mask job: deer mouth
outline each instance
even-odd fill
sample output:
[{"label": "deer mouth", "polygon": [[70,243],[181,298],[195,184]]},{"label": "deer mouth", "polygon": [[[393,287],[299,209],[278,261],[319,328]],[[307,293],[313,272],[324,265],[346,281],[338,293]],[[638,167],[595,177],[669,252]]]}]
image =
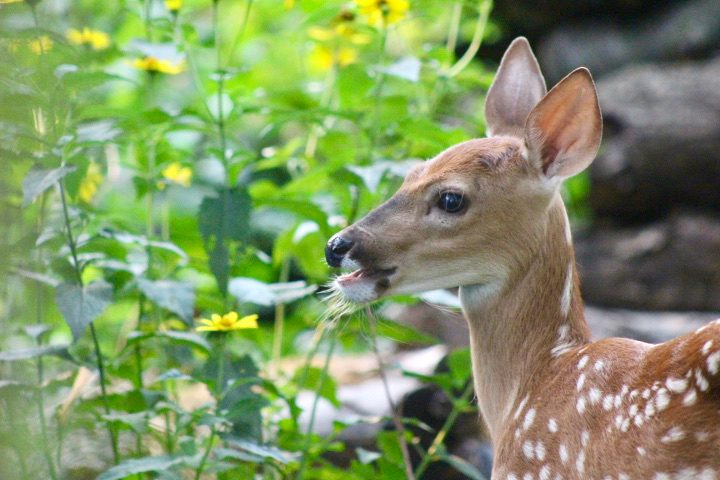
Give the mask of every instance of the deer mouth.
[{"label": "deer mouth", "polygon": [[351,272],[343,274],[336,279],[339,284],[344,287],[363,282],[377,282],[379,287],[380,286],[386,289],[389,282],[388,280],[391,275],[395,273],[398,267],[394,267],[385,269],[377,268],[360,268]]}]

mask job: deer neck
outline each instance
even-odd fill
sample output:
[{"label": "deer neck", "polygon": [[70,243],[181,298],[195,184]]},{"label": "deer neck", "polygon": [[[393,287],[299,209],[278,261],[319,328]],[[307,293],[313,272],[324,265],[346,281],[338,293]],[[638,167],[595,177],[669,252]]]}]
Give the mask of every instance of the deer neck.
[{"label": "deer neck", "polygon": [[508,417],[512,415],[513,409],[533,386],[538,376],[534,373],[547,371],[552,361],[574,346],[589,342],[589,331],[585,321],[567,215],[560,195],[556,194],[544,214],[545,218],[536,231],[529,234],[529,244],[534,246],[517,263],[501,285],[473,285],[460,287],[460,294],[463,310],[469,325],[475,387],[481,412],[488,426],[493,442],[497,445]]}]

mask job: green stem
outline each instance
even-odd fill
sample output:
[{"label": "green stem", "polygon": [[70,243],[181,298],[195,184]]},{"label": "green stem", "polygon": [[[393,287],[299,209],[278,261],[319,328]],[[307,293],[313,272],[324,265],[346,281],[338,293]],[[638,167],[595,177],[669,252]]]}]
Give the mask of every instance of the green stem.
[{"label": "green stem", "polygon": [[[37,381],[38,385],[37,398],[37,405],[40,422],[41,432],[43,447],[43,454],[46,460],[51,478],[57,480],[58,478],[50,451],[47,429],[47,421],[45,413],[44,393],[43,389],[44,375],[44,368],[42,356],[37,357]],[[39,336],[37,342],[39,348],[42,344]]]},{"label": "green stem", "polygon": [[[82,288],[84,287],[79,263],[77,253],[76,243],[74,238],[72,232],[64,185],[64,180],[60,179],[58,183],[59,187],[65,226],[68,239],[68,243],[73,260],[74,270],[78,284]],[[102,397],[102,401],[106,415],[110,415],[110,410],[107,396],[105,371],[103,359],[94,324],[91,322],[89,326],[95,351],[99,373]],[[114,463],[117,464],[119,460],[117,437],[109,419],[106,424],[111,441],[111,445],[113,453]]]},{"label": "green stem", "polygon": [[[221,334],[218,352],[218,364],[217,375],[215,385],[216,410],[219,410],[224,388],[225,340],[225,334]],[[213,424],[206,448],[196,471],[195,480],[199,480],[208,459],[214,441],[217,434],[217,430],[215,424]]]},{"label": "green stem", "polygon": [[[279,371],[279,364],[282,354],[282,346],[284,330],[285,312],[286,312],[284,303],[278,303],[275,307],[275,314],[272,351],[271,359],[272,371],[273,376],[277,375]],[[290,262],[290,258],[283,259],[278,281],[281,283],[287,282],[289,278]]]},{"label": "green stem", "polygon": [[459,415],[466,406],[473,392],[473,384],[470,380],[461,396],[453,402],[453,408],[425,454],[423,456],[420,463],[415,471],[416,480],[420,480],[425,471],[433,460],[438,448],[444,441],[449,431],[453,426]]},{"label": "green stem", "polygon": [[451,15],[450,24],[446,45],[446,49],[451,58],[457,45],[457,41],[459,33],[463,2],[458,0],[453,6],[453,10]]},{"label": "green stem", "polygon": [[329,346],[321,373],[318,388],[311,407],[310,417],[306,435],[305,443],[302,450],[301,463],[297,474],[294,480],[303,480],[307,468],[309,455],[308,454],[312,441],[312,434],[316,418],[317,408],[323,387],[328,374],[329,367],[336,343],[337,343],[335,337],[331,337]]},{"label": "green stem", "polygon": [[461,58],[447,71],[447,77],[453,77],[460,73],[473,59],[481,45],[484,34],[487,24],[490,12],[493,5],[493,0],[480,0],[478,7],[479,13],[472,40],[468,48]]},{"label": "green stem", "polygon": [[370,332],[372,348],[378,362],[379,372],[387,400],[389,405],[394,426],[398,434],[398,438],[406,474],[408,480],[415,480],[414,474],[405,433],[405,429],[401,419],[398,414],[395,404],[392,398],[383,360],[378,347],[377,340],[377,326],[376,328],[377,319],[369,306],[364,309],[368,317],[368,323],[370,328]]},{"label": "green stem", "polygon": [[380,112],[382,105],[382,97],[386,76],[384,70],[384,66],[386,58],[387,27],[383,26],[381,31],[380,48],[377,65],[377,85],[375,91],[375,101],[371,134],[370,155],[374,154],[380,135]]}]

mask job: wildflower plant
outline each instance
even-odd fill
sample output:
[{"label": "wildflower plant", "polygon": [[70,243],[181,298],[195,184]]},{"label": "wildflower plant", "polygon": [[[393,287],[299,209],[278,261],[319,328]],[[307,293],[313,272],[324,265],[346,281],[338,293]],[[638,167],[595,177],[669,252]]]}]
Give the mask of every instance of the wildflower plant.
[{"label": "wildflower plant", "polygon": [[[339,439],[348,422],[336,422],[327,436],[316,433],[322,401],[339,409],[338,385],[329,368],[335,355],[379,351],[366,337],[376,332],[396,342],[427,344],[433,339],[381,316],[369,328],[361,310],[330,322],[319,321],[329,312],[319,293],[333,274],[322,260],[324,241],[389,195],[416,161],[484,131],[480,105],[491,78],[474,58],[483,39],[491,4],[489,0],[446,2],[427,0],[286,1],[148,0],[68,2],[0,0],[0,155],[4,168],[0,186],[4,230],[0,245],[7,259],[0,267],[0,478],[91,478],[354,479],[420,478],[435,461],[454,465],[475,479],[480,474],[445,449],[442,440],[453,422],[439,430],[432,445],[423,445],[401,419],[362,418],[382,431],[372,452],[355,450]],[[442,386],[454,402],[456,414],[469,408],[468,371],[458,367],[450,374],[424,378]],[[347,468],[331,463],[327,453],[342,451],[351,460]],[[404,451],[416,452],[422,460],[413,467]],[[458,44],[468,44],[468,51],[455,55]],[[387,301],[400,304],[416,300],[405,298]]]}]

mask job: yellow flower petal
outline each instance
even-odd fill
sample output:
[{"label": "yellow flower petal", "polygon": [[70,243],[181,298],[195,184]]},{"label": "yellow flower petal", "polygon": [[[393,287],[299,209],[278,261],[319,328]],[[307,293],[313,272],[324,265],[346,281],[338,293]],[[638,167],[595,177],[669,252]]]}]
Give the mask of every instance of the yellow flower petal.
[{"label": "yellow flower petal", "polygon": [[164,5],[165,3],[165,6],[169,11],[174,13],[181,9],[183,3],[182,0],[165,0]]}]

